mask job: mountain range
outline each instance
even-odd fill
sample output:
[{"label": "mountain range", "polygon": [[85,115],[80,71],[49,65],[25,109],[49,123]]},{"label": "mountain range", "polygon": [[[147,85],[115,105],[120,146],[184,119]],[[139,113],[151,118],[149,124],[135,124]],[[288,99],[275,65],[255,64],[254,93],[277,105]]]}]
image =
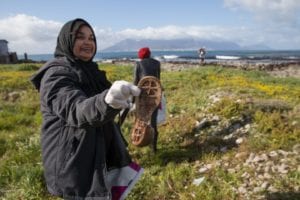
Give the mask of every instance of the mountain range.
[{"label": "mountain range", "polygon": [[161,40],[159,38],[158,40],[142,39],[144,40],[125,39],[103,50],[108,52],[117,51],[137,51],[139,48],[147,46],[151,48],[151,50],[196,50],[200,48],[200,47],[204,47],[209,50],[270,50],[270,47],[263,44],[259,44],[250,46],[241,46],[235,42],[227,41],[218,41],[206,40],[184,39]]}]

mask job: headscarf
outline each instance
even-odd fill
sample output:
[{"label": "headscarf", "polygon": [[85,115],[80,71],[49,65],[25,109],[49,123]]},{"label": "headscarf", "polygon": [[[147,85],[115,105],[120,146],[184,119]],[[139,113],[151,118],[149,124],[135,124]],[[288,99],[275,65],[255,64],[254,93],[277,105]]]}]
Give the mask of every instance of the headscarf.
[{"label": "headscarf", "polygon": [[145,47],[141,48],[138,52],[138,56],[140,59],[149,58],[151,54],[151,52],[149,48],[148,47]]},{"label": "headscarf", "polygon": [[[108,88],[112,84],[106,79],[105,72],[98,69],[98,64],[92,61],[92,60],[95,55],[97,50],[96,46],[97,46],[95,34],[90,24],[83,19],[77,18],[66,23],[62,28],[58,36],[56,49],[54,55],[56,57],[65,57],[74,64],[73,65],[79,68],[88,76],[88,81],[98,90],[95,92],[101,92],[103,88]],[[88,26],[91,30],[93,35],[94,35],[95,49],[94,55],[92,57],[89,61],[83,61],[76,58],[73,53],[73,49],[75,42],[76,34],[82,25]]]},{"label": "headscarf", "polygon": [[76,59],[73,53],[73,49],[75,41],[76,34],[79,29],[82,25],[84,25],[88,26],[91,30],[94,36],[95,47],[95,51],[93,57],[90,59],[92,60],[96,53],[97,49],[96,50],[97,45],[95,35],[93,29],[89,23],[82,19],[78,18],[77,18],[66,23],[62,28],[58,36],[56,49],[54,55],[56,57],[67,57],[70,61],[74,62]]}]

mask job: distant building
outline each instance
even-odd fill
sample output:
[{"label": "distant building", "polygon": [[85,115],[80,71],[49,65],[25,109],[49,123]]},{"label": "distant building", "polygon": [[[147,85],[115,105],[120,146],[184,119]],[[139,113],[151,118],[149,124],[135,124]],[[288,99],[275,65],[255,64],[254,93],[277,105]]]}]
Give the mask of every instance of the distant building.
[{"label": "distant building", "polygon": [[0,63],[3,64],[15,63],[19,61],[18,60],[16,52],[9,52],[8,47],[8,42],[9,41],[1,39],[3,40],[0,40]]}]

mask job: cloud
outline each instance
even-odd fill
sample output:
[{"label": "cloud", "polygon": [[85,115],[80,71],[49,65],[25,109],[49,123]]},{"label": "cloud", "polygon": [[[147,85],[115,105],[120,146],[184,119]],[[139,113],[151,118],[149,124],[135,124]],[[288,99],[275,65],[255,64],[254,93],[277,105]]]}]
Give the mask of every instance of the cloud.
[{"label": "cloud", "polygon": [[299,49],[300,41],[300,17],[299,13],[300,5],[299,0],[224,0],[224,5],[226,7],[241,13],[241,14],[246,11],[254,15],[255,23],[256,28],[248,29],[255,32],[251,34],[244,33],[241,35],[245,36],[245,39],[240,38],[241,40],[250,39],[254,39],[259,42],[264,43],[276,49]]},{"label": "cloud", "polygon": [[98,40],[100,44],[102,43],[101,49],[108,47],[124,39],[176,39],[185,38],[202,39],[224,41],[232,41],[244,46],[249,46],[259,44],[264,44],[275,49],[299,49],[300,43],[300,36],[298,28],[294,27],[285,27],[280,29],[269,27],[254,28],[245,26],[239,27],[204,26],[190,26],[182,27],[171,25],[173,26],[155,27],[149,27],[142,29],[126,29],[118,32],[100,30],[96,31]]},{"label": "cloud", "polygon": [[138,40],[145,39],[163,39],[167,40],[174,39],[191,38],[196,39],[219,40],[228,40],[235,41],[234,34],[237,30],[240,30],[244,28],[235,28],[237,29],[229,28],[225,28],[214,26],[204,26],[200,27],[196,26],[191,26],[181,27],[173,25],[168,26],[160,27],[147,27],[143,29],[125,29],[114,33],[111,29],[106,30],[95,28],[95,31],[98,42],[98,46],[100,45],[99,49],[103,49],[112,45],[122,40],[127,39],[134,39]]},{"label": "cloud", "polygon": [[220,28],[212,26],[201,26],[203,27],[193,26],[181,27],[173,25],[169,25],[171,26],[157,27],[159,28],[149,27],[142,29],[126,29],[118,33],[124,37],[132,37],[140,39],[145,39],[143,38],[152,39],[170,39],[187,38],[191,38],[200,39],[198,38],[207,39],[217,38],[222,31]]},{"label": "cloud", "polygon": [[[244,26],[240,27],[208,26],[183,26],[168,25],[170,26],[156,27],[148,27],[141,29],[128,28],[120,31],[115,31],[111,29],[103,29],[96,26],[94,28],[97,40],[98,50],[104,49],[124,39],[178,39],[185,38],[202,39],[224,41],[232,41],[244,46],[259,44],[265,44],[276,49],[299,49],[300,43],[299,27],[288,26],[284,26],[279,29],[277,28],[266,26],[261,26],[261,28]],[[33,54],[53,53],[56,43],[58,33],[63,24],[63,23],[54,21],[41,19],[36,17],[21,14],[0,19],[0,39],[6,39],[9,43],[9,51],[16,51],[19,55],[24,53]],[[250,1],[243,1],[241,2],[248,3],[253,6]],[[231,0],[232,4],[235,1]]]},{"label": "cloud", "polygon": [[62,25],[60,22],[56,22],[48,20],[43,20],[36,17],[22,14],[17,15],[2,19],[0,19],[0,39],[6,39],[9,43],[9,47],[10,51],[17,51],[18,55],[26,52],[31,53],[44,53],[53,52],[57,35],[58,32]]},{"label": "cloud", "polygon": [[254,14],[257,20],[263,22],[269,22],[269,24],[273,25],[277,24],[282,25],[294,25],[299,23],[299,9],[300,7],[299,0],[224,0],[225,6],[234,10],[245,10],[250,12]]}]

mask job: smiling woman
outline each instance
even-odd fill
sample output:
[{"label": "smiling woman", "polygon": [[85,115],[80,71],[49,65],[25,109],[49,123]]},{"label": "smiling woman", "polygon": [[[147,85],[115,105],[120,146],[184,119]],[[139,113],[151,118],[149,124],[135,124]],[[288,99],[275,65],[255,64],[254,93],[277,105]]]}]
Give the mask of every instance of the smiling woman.
[{"label": "smiling woman", "polygon": [[84,61],[88,61],[92,59],[95,54],[96,50],[96,43],[94,35],[91,29],[87,26],[83,25],[84,26],[81,26],[76,34],[75,39],[73,50],[74,55],[79,59]]},{"label": "smiling woman", "polygon": [[63,26],[58,36],[54,59],[47,62],[31,79],[34,85],[40,94],[42,115],[43,119],[41,140],[43,164],[47,188],[50,193],[68,200],[77,199],[93,199],[97,200],[110,199],[118,200],[124,198],[138,179],[143,169],[133,162],[127,150],[119,129],[114,121],[115,116],[123,109],[128,106],[129,99],[140,94],[140,89],[131,83],[121,80],[111,84],[108,80],[104,71],[98,69],[98,65],[93,60],[96,50],[96,39],[92,28],[84,19],[76,19],[68,22]]}]

